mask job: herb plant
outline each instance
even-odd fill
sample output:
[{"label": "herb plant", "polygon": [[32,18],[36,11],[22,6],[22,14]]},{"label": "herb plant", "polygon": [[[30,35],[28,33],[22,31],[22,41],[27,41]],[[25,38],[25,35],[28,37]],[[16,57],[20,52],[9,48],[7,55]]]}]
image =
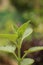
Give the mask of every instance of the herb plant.
[{"label": "herb plant", "polygon": [[[10,44],[5,43],[1,45],[0,46],[0,51],[3,52],[12,53],[17,61],[18,63],[18,65],[32,65],[34,62],[34,60],[30,58],[25,58],[25,57],[28,53],[32,53],[38,51],[43,50],[43,46],[39,47],[41,46],[35,47],[33,47],[25,51],[24,50],[24,54],[22,58],[21,55],[21,51],[20,53],[21,49],[22,43],[24,39],[30,35],[33,31],[34,30],[30,27],[29,26],[29,21],[25,23],[18,28],[15,24],[14,26],[14,30],[13,28],[14,33],[12,34],[0,34],[0,39],[5,39],[9,41],[12,41],[13,43],[9,45]],[[18,50],[18,55],[15,53],[16,47]]]}]

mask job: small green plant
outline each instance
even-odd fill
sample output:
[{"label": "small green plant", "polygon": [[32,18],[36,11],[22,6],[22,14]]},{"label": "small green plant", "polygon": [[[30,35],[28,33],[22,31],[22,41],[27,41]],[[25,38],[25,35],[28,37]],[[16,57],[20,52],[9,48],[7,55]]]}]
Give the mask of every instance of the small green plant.
[{"label": "small green plant", "polygon": [[[25,23],[18,28],[18,26],[17,28],[15,24],[13,31],[15,31],[14,34],[0,34],[0,38],[2,39],[6,39],[13,42],[13,44],[10,44],[10,45],[6,43],[2,44],[2,46],[0,46],[0,51],[3,52],[12,53],[17,61],[18,63],[18,65],[32,65],[34,62],[34,60],[30,58],[25,58],[25,57],[28,53],[32,53],[38,51],[43,50],[43,46],[39,47],[41,46],[35,47],[33,47],[25,51],[24,50],[24,54],[22,58],[21,55],[20,51],[21,53],[21,48],[23,40],[33,32],[33,30],[30,26],[29,28],[29,21]],[[17,47],[18,51],[18,55],[16,55],[15,51]]]}]

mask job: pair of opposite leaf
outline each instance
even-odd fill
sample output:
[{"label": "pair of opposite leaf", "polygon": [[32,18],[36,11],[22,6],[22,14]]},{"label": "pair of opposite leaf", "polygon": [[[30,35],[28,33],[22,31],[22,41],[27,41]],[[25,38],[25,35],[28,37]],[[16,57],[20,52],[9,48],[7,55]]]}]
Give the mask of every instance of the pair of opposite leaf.
[{"label": "pair of opposite leaf", "polygon": [[[14,23],[14,27],[15,33],[13,34],[0,34],[0,38],[3,39],[5,39],[15,42],[19,39],[21,39],[18,41],[22,42],[19,44],[21,45],[23,40],[33,32],[33,30],[30,26],[29,28],[29,22],[31,21],[29,21],[25,23],[18,28],[17,28],[15,24]],[[28,58],[30,59],[26,58],[25,60],[25,56],[29,53],[32,53],[38,51],[43,50],[43,46],[39,47],[41,46],[37,47],[33,47],[29,49],[26,51],[25,52],[24,56],[22,57],[23,59],[21,63],[21,65],[25,65],[23,64],[27,65],[31,65],[34,61],[35,60]],[[13,53],[13,55],[16,48],[15,43],[13,46],[8,44],[7,43],[5,47],[3,43],[1,47],[0,45],[0,51],[8,52],[9,53]],[[0,44],[1,44],[1,43],[0,42]],[[17,43],[17,45],[18,45],[18,44]],[[29,61],[29,62],[28,63],[28,61]]]},{"label": "pair of opposite leaf", "polygon": [[[29,23],[30,21],[27,22],[23,24],[22,26],[19,27],[18,29],[17,26],[14,24],[14,30],[13,31],[16,32],[14,34],[0,34],[0,39],[4,40],[3,39],[6,39],[11,41],[14,41],[15,42],[18,39],[19,36],[21,38],[21,41],[23,41],[25,37],[25,38],[31,34],[33,30],[32,30],[32,28],[29,28],[28,24],[29,25]],[[1,48],[0,46],[0,51],[7,51],[7,48],[6,47],[8,47],[8,48],[11,47],[7,43],[5,47],[4,46],[5,44],[2,44],[3,47]],[[3,49],[2,48],[6,48],[5,50]],[[13,26],[13,25],[12,26]],[[1,43],[0,43],[1,44]],[[1,49],[2,49],[2,50]],[[9,51],[8,51],[9,52]]]}]

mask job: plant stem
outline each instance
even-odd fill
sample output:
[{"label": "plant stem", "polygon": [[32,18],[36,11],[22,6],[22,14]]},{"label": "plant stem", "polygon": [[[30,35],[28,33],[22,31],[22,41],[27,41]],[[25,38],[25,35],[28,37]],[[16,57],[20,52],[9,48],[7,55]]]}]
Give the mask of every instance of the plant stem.
[{"label": "plant stem", "polygon": [[20,65],[20,57],[21,59],[20,51],[20,47],[18,47],[18,65]]},{"label": "plant stem", "polygon": [[18,61],[18,65],[20,65],[20,61]]},{"label": "plant stem", "polygon": [[16,54],[15,55],[15,51],[13,54],[15,57],[18,62],[18,58]]},{"label": "plant stem", "polygon": [[25,57],[28,53],[25,53],[22,58],[23,60]]},{"label": "plant stem", "polygon": [[20,59],[20,48],[18,48],[18,56]]}]

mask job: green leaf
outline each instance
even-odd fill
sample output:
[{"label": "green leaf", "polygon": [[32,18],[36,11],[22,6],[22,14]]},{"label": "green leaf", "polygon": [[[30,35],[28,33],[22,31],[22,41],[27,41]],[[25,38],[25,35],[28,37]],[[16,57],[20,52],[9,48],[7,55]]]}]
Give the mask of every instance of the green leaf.
[{"label": "green leaf", "polygon": [[39,46],[37,47],[33,47],[26,51],[24,52],[27,53],[31,53],[43,50],[43,46]]},{"label": "green leaf", "polygon": [[18,29],[18,26],[15,24],[14,25],[14,29],[16,33]]},{"label": "green leaf", "polygon": [[15,51],[16,47],[14,46],[9,45],[11,46],[6,45],[8,46],[0,46],[0,51],[3,52],[13,53]]},{"label": "green leaf", "polygon": [[3,46],[7,45],[9,41],[6,39],[0,39],[0,46],[2,46],[3,44]]},{"label": "green leaf", "polygon": [[18,35],[16,34],[0,34],[0,38],[4,39],[3,38],[13,41],[15,41],[17,39]]},{"label": "green leaf", "polygon": [[7,33],[8,32],[12,32],[13,33],[17,32],[18,27],[17,26],[17,25],[10,20],[6,22],[8,23],[5,24],[6,29],[5,32]]},{"label": "green leaf", "polygon": [[20,26],[20,29],[19,27],[18,32],[19,36],[22,36],[25,30],[28,28],[29,24],[30,21],[27,22]]},{"label": "green leaf", "polygon": [[27,59],[23,59],[21,63],[21,65],[30,65],[34,63],[34,60],[29,58],[25,58]]},{"label": "green leaf", "polygon": [[24,33],[22,39],[23,40],[30,35],[33,31],[33,29],[31,28],[27,28]]}]

